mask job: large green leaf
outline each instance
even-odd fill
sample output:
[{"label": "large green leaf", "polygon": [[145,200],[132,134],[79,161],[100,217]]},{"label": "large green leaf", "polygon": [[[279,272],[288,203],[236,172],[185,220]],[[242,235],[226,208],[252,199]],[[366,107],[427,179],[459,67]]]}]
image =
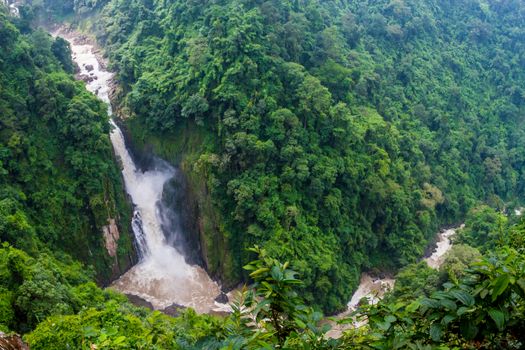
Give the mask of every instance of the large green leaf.
[{"label": "large green leaf", "polygon": [[450,310],[455,311],[457,308],[457,306],[455,302],[449,299],[442,299],[441,301],[440,299],[440,304],[444,307]]},{"label": "large green leaf", "polygon": [[282,270],[278,267],[280,266],[273,266],[271,269],[271,274],[273,278],[277,281],[282,281],[284,277]]},{"label": "large green leaf", "polygon": [[392,315],[388,315],[385,317],[385,321],[391,323],[398,321],[396,320],[398,319],[394,316]]},{"label": "large green leaf", "polygon": [[429,308],[438,308],[440,305],[439,301],[428,298],[425,298],[420,301],[420,304]]},{"label": "large green leaf", "polygon": [[450,297],[448,292],[441,291],[437,291],[437,292],[432,293],[431,297],[435,299],[441,300],[445,299],[449,299]]},{"label": "large green leaf", "polygon": [[500,295],[504,293],[508,286],[510,281],[510,276],[507,274],[506,274],[499,276],[492,284],[493,288],[492,293],[492,301],[495,301]]},{"label": "large green leaf", "polygon": [[255,277],[261,274],[269,271],[270,270],[266,267],[262,267],[255,271],[251,273],[250,272],[250,277]]},{"label": "large green leaf", "polygon": [[463,306],[459,308],[458,307],[457,313],[456,311],[457,316],[461,316],[466,313],[469,313],[475,311],[475,307],[471,308],[468,308]]},{"label": "large green leaf", "polygon": [[441,340],[442,334],[442,329],[441,325],[437,323],[433,323],[430,327],[430,335],[433,341],[438,342]]},{"label": "large green leaf", "polygon": [[504,329],[505,323],[505,316],[503,312],[499,310],[495,309],[490,309],[488,312],[490,316],[495,323],[498,329],[501,331]]},{"label": "large green leaf", "polygon": [[379,329],[386,332],[391,327],[391,323],[386,321],[384,322],[377,322],[376,325]]},{"label": "large green leaf", "polygon": [[442,322],[442,324],[446,325],[450,323],[451,322],[456,319],[456,316],[454,315],[448,314],[444,316],[441,322]]},{"label": "large green leaf", "polygon": [[475,301],[473,297],[471,295],[464,291],[456,290],[450,291],[451,292],[449,293],[455,298],[462,303],[467,306],[471,306],[474,305]]},{"label": "large green leaf", "polygon": [[413,313],[411,312],[415,312],[421,305],[418,300],[411,302],[406,308],[407,311]]}]

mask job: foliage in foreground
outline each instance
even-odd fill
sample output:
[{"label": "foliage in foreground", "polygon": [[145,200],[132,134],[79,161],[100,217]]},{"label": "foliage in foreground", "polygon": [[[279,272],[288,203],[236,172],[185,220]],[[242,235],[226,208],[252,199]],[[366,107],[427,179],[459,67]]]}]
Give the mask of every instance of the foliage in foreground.
[{"label": "foliage in foreground", "polygon": [[[273,349],[467,349],[522,348],[525,340],[521,331],[525,325],[525,248],[514,240],[512,246],[498,246],[495,251],[481,256],[476,249],[459,245],[449,253],[440,271],[433,271],[420,264],[407,268],[399,274],[395,290],[376,306],[364,304],[353,316],[340,322],[353,323],[355,317],[367,320],[367,324],[360,328],[347,330],[340,339],[326,339],[326,332],[329,328],[322,320],[322,314],[307,306],[299,294],[301,282],[288,263],[282,263],[257,246],[250,250],[259,257],[245,267],[253,281],[253,285],[243,290],[232,304],[232,314],[223,317],[199,315],[189,308],[175,318],[130,305],[124,296],[110,291],[103,291],[91,282],[92,276],[79,263],[62,263],[50,255],[40,254],[36,259],[5,243],[0,250],[0,330],[37,328],[24,337],[33,349]],[[505,236],[522,237],[524,233],[523,222],[505,229]]]},{"label": "foliage in foreground", "polygon": [[288,265],[272,258],[261,248],[251,249],[260,257],[246,266],[254,282],[252,288],[245,288],[232,305],[233,313],[223,318],[196,315],[192,310],[187,310],[175,318],[133,307],[114,296],[106,300],[101,300],[99,305],[83,309],[76,315],[51,317],[42,323],[26,338],[35,349],[66,349],[70,348],[87,349],[94,346],[98,349],[289,349],[491,349],[499,348],[520,349],[525,343],[525,338],[521,331],[525,325],[525,252],[506,246],[493,253],[472,262],[461,277],[448,279],[441,287],[437,285],[430,295],[417,298],[386,298],[377,305],[364,305],[350,318],[340,322],[353,323],[356,317],[368,320],[367,324],[357,329],[349,328],[340,339],[327,339],[325,335],[329,327],[320,323],[322,315],[304,304],[297,292],[300,281]]},{"label": "foliage in foreground", "polygon": [[447,281],[441,289],[434,292],[429,296],[406,302],[397,300],[387,304],[381,303],[377,306],[365,307],[359,311],[370,323],[363,328],[352,332],[347,337],[354,342],[358,339],[361,346],[376,349],[403,349],[407,348],[420,349],[423,345],[447,349],[451,348],[520,349],[525,345],[525,338],[522,332],[525,326],[525,255],[507,247],[475,264],[460,281]]}]

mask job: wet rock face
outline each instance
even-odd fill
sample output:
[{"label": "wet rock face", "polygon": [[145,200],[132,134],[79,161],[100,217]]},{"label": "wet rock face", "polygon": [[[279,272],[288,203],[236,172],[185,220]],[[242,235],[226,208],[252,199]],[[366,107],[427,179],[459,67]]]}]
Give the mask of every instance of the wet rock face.
[{"label": "wet rock face", "polygon": [[89,65],[85,65],[86,70],[89,72],[93,71],[94,69],[93,65],[87,64]]},{"label": "wet rock face", "polygon": [[164,232],[169,234],[166,237],[167,241],[173,246],[184,252],[186,261],[191,264],[196,264],[200,266],[204,266],[201,256],[201,248],[196,224],[197,220],[197,208],[191,205],[192,200],[189,196],[187,180],[181,171],[177,171],[172,179],[165,185],[162,197],[162,203],[161,214],[163,218],[162,225]]},{"label": "wet rock face", "polygon": [[20,336],[15,334],[11,335],[7,335],[4,333],[0,332],[0,350],[29,350],[29,349],[28,345],[23,342],[21,337]]},{"label": "wet rock face", "polygon": [[118,241],[120,237],[120,233],[117,226],[115,219],[109,218],[108,221],[108,225],[102,227],[105,244],[106,250],[107,248],[108,254],[112,257],[116,257],[117,255]]}]

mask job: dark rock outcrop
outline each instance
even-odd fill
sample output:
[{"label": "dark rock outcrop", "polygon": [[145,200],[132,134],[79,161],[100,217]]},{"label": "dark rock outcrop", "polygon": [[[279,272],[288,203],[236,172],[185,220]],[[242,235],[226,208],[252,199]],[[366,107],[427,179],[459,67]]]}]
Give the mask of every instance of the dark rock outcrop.
[{"label": "dark rock outcrop", "polygon": [[184,306],[177,304],[173,304],[161,310],[158,310],[165,314],[170,316],[175,317],[179,316],[180,314],[185,308]]},{"label": "dark rock outcrop", "polygon": [[215,301],[222,304],[225,304],[229,302],[229,299],[227,295],[223,292],[215,298]]},{"label": "dark rock outcrop", "polygon": [[130,294],[125,294],[130,302],[136,306],[148,308],[152,310],[154,309],[154,307],[151,303],[144,299],[138,296]]}]

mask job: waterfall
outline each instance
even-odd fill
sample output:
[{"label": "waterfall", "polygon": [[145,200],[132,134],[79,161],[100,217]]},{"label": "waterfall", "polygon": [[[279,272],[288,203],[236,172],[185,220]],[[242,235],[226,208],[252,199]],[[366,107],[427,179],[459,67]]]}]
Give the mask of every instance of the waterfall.
[{"label": "waterfall", "polygon": [[[126,190],[132,199],[135,209],[131,225],[135,236],[135,243],[140,260],[139,263],[113,283],[112,287],[124,293],[136,295],[148,301],[157,309],[162,309],[174,304],[192,307],[199,312],[208,312],[212,310],[223,310],[224,306],[213,301],[220,293],[220,288],[200,266],[187,264],[183,255],[166,241],[166,236],[174,237],[180,232],[163,232],[162,204],[161,200],[164,186],[175,174],[175,169],[163,160],[156,159],[153,166],[144,172],[136,166],[126,146],[124,137],[119,127],[111,120],[112,129],[110,136],[115,153],[121,163]],[[108,113],[112,115],[109,93],[113,75],[101,66],[92,45],[85,41],[75,40],[75,37],[64,33],[59,33],[70,42],[74,60],[80,68],[79,78],[85,81],[87,89],[97,95],[100,99],[108,104]]]},{"label": "waterfall", "polygon": [[11,3],[9,7],[11,15],[15,16],[16,17],[20,17],[20,14],[18,6],[14,3],[12,5]]}]

